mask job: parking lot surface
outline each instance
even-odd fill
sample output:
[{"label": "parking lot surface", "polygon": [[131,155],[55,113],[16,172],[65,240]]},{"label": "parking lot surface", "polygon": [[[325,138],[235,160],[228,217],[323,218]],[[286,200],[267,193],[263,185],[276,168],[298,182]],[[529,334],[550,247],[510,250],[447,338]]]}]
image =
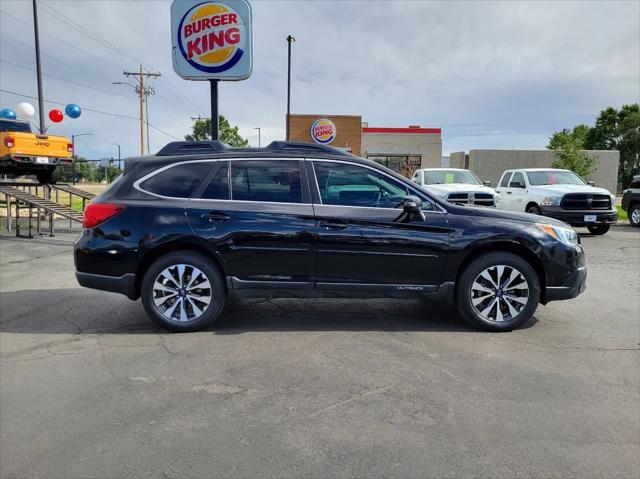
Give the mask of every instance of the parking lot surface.
[{"label": "parking lot surface", "polygon": [[153,327],[140,304],[118,295],[78,288],[73,274],[72,245],[60,234],[55,239],[17,240],[6,235],[0,239],[0,474],[3,478],[174,477],[566,477],[601,478],[640,477],[640,231],[620,225],[603,237],[583,236],[589,271],[586,293],[577,299],[540,306],[531,324],[521,330],[500,334],[477,332],[464,325],[453,309],[417,300],[247,300],[232,305],[209,331],[175,335]]}]

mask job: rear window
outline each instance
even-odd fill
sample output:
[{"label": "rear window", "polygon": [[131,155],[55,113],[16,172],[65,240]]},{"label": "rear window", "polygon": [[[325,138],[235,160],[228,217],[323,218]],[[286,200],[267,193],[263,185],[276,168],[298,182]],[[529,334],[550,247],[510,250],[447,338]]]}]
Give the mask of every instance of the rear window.
[{"label": "rear window", "polygon": [[31,132],[30,124],[27,122],[14,121],[4,120],[0,119],[0,132],[24,132],[28,133]]},{"label": "rear window", "polygon": [[171,167],[156,174],[141,183],[140,188],[148,192],[167,197],[182,198],[189,198],[195,189],[211,170],[215,163],[209,162],[194,162],[192,163],[185,163]]}]

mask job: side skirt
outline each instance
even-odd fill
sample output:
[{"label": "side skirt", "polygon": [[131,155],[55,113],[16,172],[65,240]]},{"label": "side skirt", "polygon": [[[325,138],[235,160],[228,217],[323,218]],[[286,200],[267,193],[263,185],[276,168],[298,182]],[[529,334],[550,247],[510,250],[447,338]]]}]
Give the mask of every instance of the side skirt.
[{"label": "side skirt", "polygon": [[241,280],[235,277],[227,277],[227,284],[229,299],[233,300],[247,298],[406,298],[413,298],[422,297],[426,299],[453,304],[455,282],[445,282],[438,285],[381,284],[343,283],[308,282],[268,281],[255,281]]}]

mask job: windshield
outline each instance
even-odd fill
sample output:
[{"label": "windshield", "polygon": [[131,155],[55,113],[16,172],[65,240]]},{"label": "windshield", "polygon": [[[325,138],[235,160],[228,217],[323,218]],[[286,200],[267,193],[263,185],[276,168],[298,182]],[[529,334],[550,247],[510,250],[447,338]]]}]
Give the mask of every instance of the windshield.
[{"label": "windshield", "polygon": [[471,171],[465,170],[436,170],[432,171],[424,171],[424,183],[429,185],[432,184],[451,184],[455,183],[474,184],[481,184],[479,180]]},{"label": "windshield", "polygon": [[577,175],[573,172],[569,171],[553,170],[543,170],[545,171],[526,172],[530,185],[534,186],[551,185],[586,185],[586,183]]},{"label": "windshield", "polygon": [[23,132],[30,133],[31,129],[28,122],[24,122],[5,120],[0,119],[0,132]]}]

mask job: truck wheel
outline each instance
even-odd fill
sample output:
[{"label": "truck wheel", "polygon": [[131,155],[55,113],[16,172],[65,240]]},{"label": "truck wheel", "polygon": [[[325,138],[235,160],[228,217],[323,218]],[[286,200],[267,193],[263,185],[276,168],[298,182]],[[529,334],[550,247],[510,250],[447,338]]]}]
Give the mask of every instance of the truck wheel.
[{"label": "truck wheel", "polygon": [[48,170],[36,173],[36,177],[39,183],[44,184],[56,184],[60,178],[60,172],[58,168],[52,170]]},{"label": "truck wheel", "polygon": [[514,254],[506,252],[497,252],[482,255],[471,262],[462,273],[457,289],[457,301],[458,309],[463,318],[474,327],[488,331],[500,332],[513,330],[530,320],[538,305],[540,294],[540,285],[538,275],[530,264],[522,258]]},{"label": "truck wheel", "polygon": [[640,227],[640,204],[635,204],[629,209],[628,213],[628,217],[631,225],[636,227]]},{"label": "truck wheel", "polygon": [[534,204],[527,206],[526,212],[530,214],[541,215],[542,215],[541,209],[536,205]]},{"label": "truck wheel", "polygon": [[213,323],[220,314],[225,303],[226,291],[223,277],[216,265],[202,254],[185,251],[178,251],[162,256],[152,264],[144,275],[141,286],[141,296],[143,305],[147,313],[155,323],[176,332],[186,332],[199,330]]},{"label": "truck wheel", "polygon": [[602,235],[606,234],[609,230],[611,225],[607,224],[602,224],[604,225],[587,225],[587,227],[590,233],[594,235]]}]

